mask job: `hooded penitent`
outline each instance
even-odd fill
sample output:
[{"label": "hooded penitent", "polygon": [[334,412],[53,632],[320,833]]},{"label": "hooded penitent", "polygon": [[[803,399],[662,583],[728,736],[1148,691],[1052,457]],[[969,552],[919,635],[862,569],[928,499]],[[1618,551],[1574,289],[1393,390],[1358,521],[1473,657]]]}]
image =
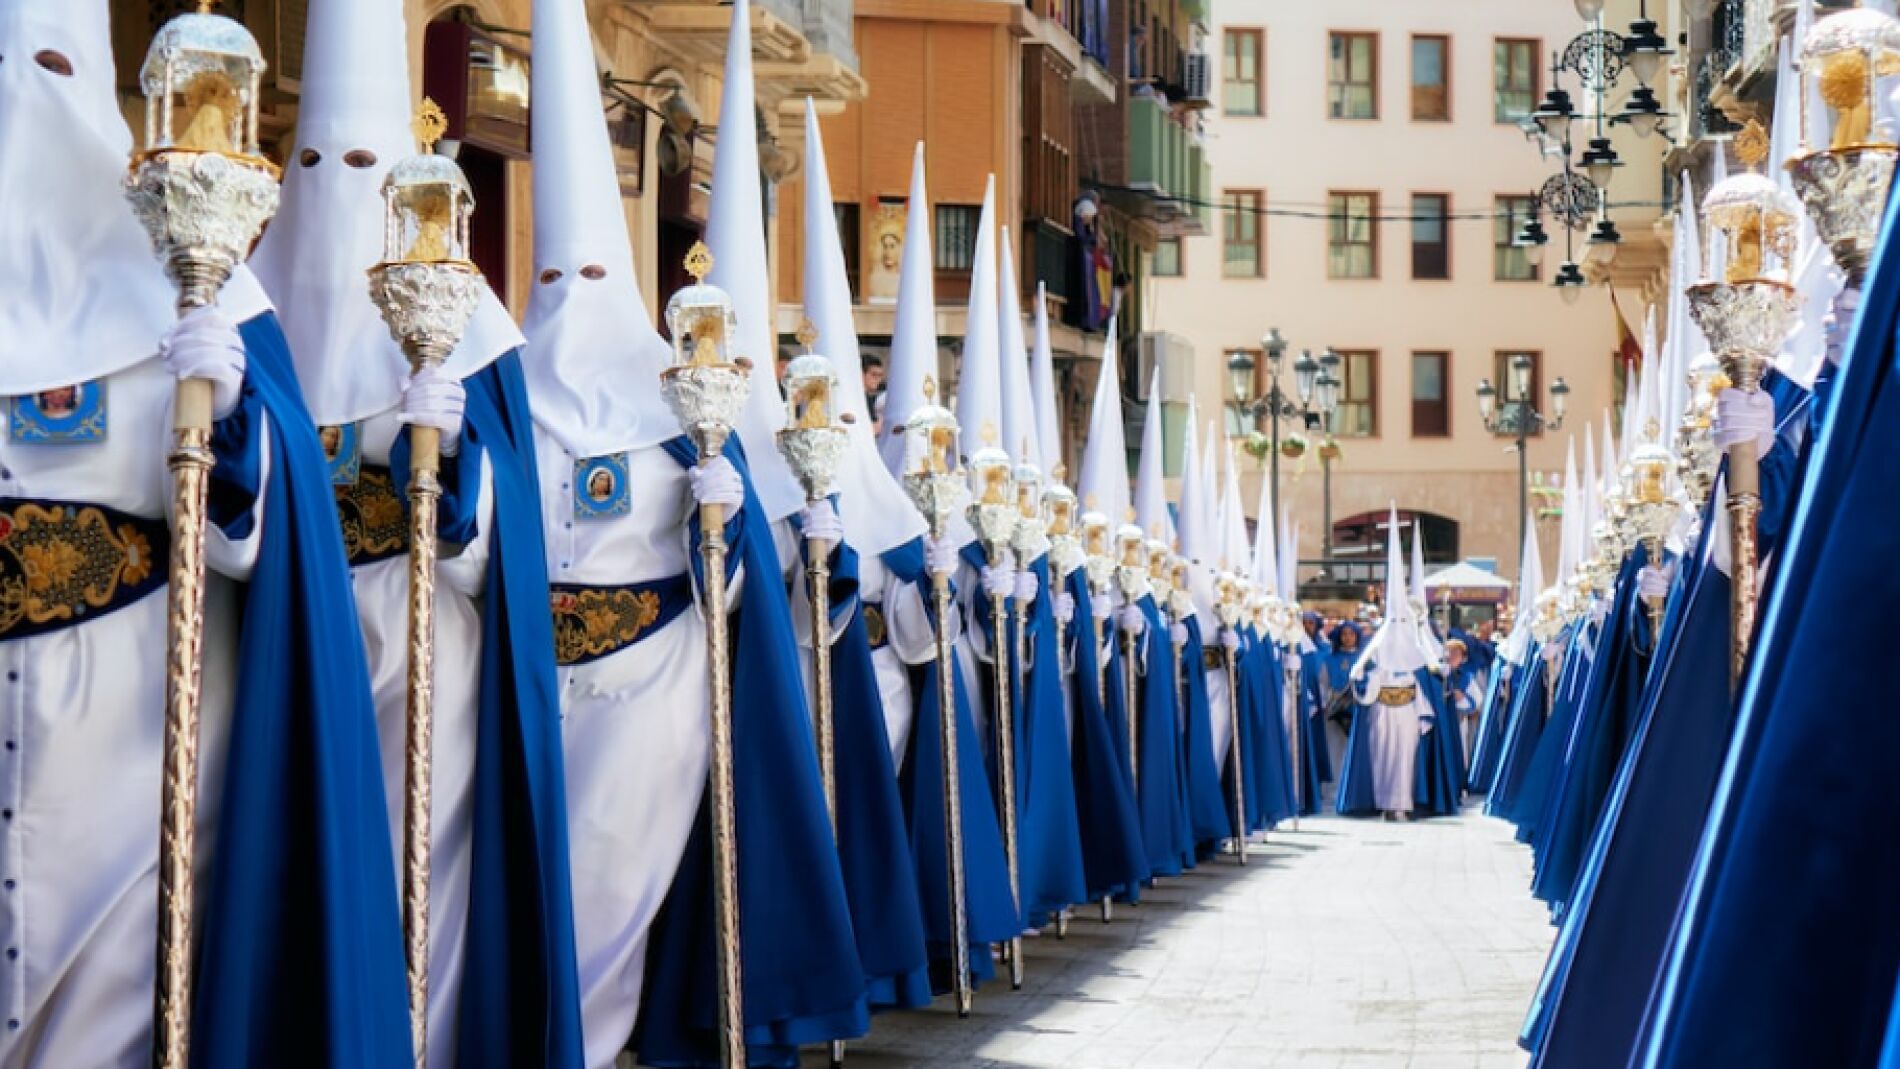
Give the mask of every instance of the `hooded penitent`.
[{"label": "hooded penitent", "polygon": [[907,208],[908,212],[883,409],[879,432],[879,447],[888,471],[901,479],[906,455],[905,424],[912,412],[928,403],[944,404],[947,399],[938,380],[938,342],[935,329],[934,261],[931,250],[930,204],[926,187],[925,146],[920,141],[915,149]]},{"label": "hooded penitent", "polygon": [[1433,708],[1421,688],[1421,672],[1431,661],[1421,645],[1417,622],[1410,603],[1396,507],[1389,513],[1385,616],[1352,669],[1359,706],[1347,752],[1337,804],[1340,813],[1350,815],[1377,811],[1408,813],[1415,807],[1415,776],[1420,766],[1420,735],[1431,726],[1425,722]]},{"label": "hooded penitent", "polygon": [[[57,442],[0,441],[8,529],[84,548],[90,576],[109,579],[105,603],[93,581],[41,585],[30,604],[4,616],[0,645],[10,681],[10,745],[8,901],[0,916],[10,1027],[0,1034],[0,1063],[16,1067],[146,1065],[152,1038],[162,710],[166,688],[167,451],[174,377],[155,356],[175,317],[174,294],[120,192],[132,140],[117,103],[107,4],[100,0],[19,0],[0,9],[0,238],[9,252],[0,270],[0,389],[13,396],[70,385],[104,400],[95,427]],[[247,272],[238,269],[246,300],[220,299],[246,357],[243,391],[215,429],[202,665],[197,918],[191,1015],[194,1065],[228,1069],[276,1061],[322,1067],[411,1065],[393,856],[388,844],[371,700],[321,448],[299,398],[280,330]],[[24,587],[19,540],[0,563],[8,584]]]}]

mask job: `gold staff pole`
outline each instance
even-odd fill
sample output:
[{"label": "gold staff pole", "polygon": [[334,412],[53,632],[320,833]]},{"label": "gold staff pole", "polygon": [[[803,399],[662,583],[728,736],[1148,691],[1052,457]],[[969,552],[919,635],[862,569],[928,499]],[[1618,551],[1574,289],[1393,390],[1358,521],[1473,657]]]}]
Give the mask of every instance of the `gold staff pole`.
[{"label": "gold staff pole", "polygon": [[[1247,847],[1248,829],[1246,817],[1243,728],[1243,719],[1238,683],[1238,648],[1225,649],[1223,659],[1231,714],[1230,757],[1234,786],[1233,798],[1234,848],[1238,864],[1247,865]],[[1224,628],[1236,635],[1241,616],[1240,589],[1232,575],[1222,574],[1216,580],[1217,613]]]},{"label": "gold staff pole", "polygon": [[[836,471],[848,446],[847,428],[831,422],[836,379],[830,360],[811,349],[819,335],[809,319],[802,323],[797,335],[807,352],[791,361],[784,376],[790,423],[777,434],[777,446],[804,490],[809,506],[825,501],[833,491]],[[814,725],[822,783],[835,838],[838,826],[835,756],[835,725],[830,646],[831,640],[829,589],[831,542],[807,532],[807,574],[812,627]],[[835,1069],[845,1061],[845,1042],[834,1039],[829,1045],[830,1063]],[[840,418],[850,422],[852,415],[845,412]]]},{"label": "gold staff pole", "polygon": [[[1803,297],[1787,279],[1801,209],[1799,203],[1763,175],[1750,171],[1732,176],[1710,189],[1702,204],[1707,221],[1726,236],[1727,257],[1722,280],[1697,284],[1688,289],[1691,310],[1734,389],[1757,394],[1765,371],[1799,321]],[[1757,616],[1760,562],[1757,525],[1761,506],[1758,449],[1752,438],[1728,446],[1727,503],[1731,528],[1731,686],[1739,686]],[[1738,157],[1752,169],[1768,154],[1768,137],[1760,124],[1752,121],[1734,140]]]},{"label": "gold staff pole", "polygon": [[[993,711],[990,722],[996,738],[998,812],[1012,894],[1020,909],[1020,875],[1015,782],[1014,715],[1011,690],[1010,615],[1007,595],[991,593]],[[997,429],[988,425],[981,429],[985,444],[968,458],[973,497],[966,514],[992,568],[1008,566],[1010,542],[1018,523],[1009,455],[992,445]],[[1003,945],[1013,989],[1020,989],[1023,982],[1022,941],[1019,933]]]},{"label": "gold staff pole", "polygon": [[[709,773],[711,804],[721,1060],[725,1069],[743,1069],[747,1063],[741,967],[731,669],[726,570],[728,547],[724,539],[726,509],[718,505],[701,505],[699,511],[711,694],[710,721],[712,752]],[[697,450],[702,467],[721,455],[751,391],[749,360],[730,350],[738,335],[738,323],[729,295],[703,281],[714,266],[710,252],[702,242],[690,251],[684,266],[695,281],[672,296],[665,313],[673,339],[675,363],[661,375],[661,394]]]},{"label": "gold staff pole", "polygon": [[[1093,494],[1087,504],[1089,509],[1081,517],[1083,563],[1092,600],[1098,603],[1105,602],[1116,568],[1115,558],[1110,555],[1108,524],[1106,516],[1094,510]],[[1108,623],[1103,614],[1092,606],[1091,614],[1095,660],[1095,688],[1099,703],[1105,714],[1107,710],[1107,689]],[[1111,923],[1113,916],[1113,896],[1105,894],[1099,902],[1102,923]]]},{"label": "gold staff pole", "polygon": [[[144,151],[132,159],[124,192],[176,291],[179,316],[214,305],[221,289],[279,203],[278,169],[263,157],[257,142],[257,101],[265,64],[256,42],[240,23],[210,13],[203,2],[197,12],[180,15],[162,26],[147,53],[139,81],[146,101]],[[171,542],[167,592],[167,647],[152,1064],[160,1069],[184,1069],[189,1059],[194,861],[204,618],[206,511],[212,454],[213,393],[210,381],[186,379],[176,385],[169,467],[172,473]]]},{"label": "gold staff pole", "polygon": [[[1140,599],[1152,592],[1148,582],[1148,566],[1144,537],[1140,528],[1131,522],[1123,525],[1117,535],[1119,565],[1116,571],[1116,580],[1126,606],[1135,608]],[[1141,719],[1139,709],[1136,659],[1139,651],[1136,633],[1132,630],[1125,628],[1120,632],[1124,655],[1124,689],[1131,792],[1135,792],[1139,806],[1139,732]]]},{"label": "gold staff pole", "polygon": [[[931,573],[936,626],[940,739],[942,748],[954,1000],[959,1017],[969,1017],[972,1000],[955,692],[955,665],[951,622],[955,611],[949,570]],[[924,384],[926,403],[911,414],[905,428],[907,455],[903,482],[908,495],[927,521],[931,539],[940,541],[947,536],[949,522],[968,501],[968,488],[956,465],[957,419],[948,411],[935,403],[936,383],[928,376]]]},{"label": "gold staff pole", "polygon": [[[1059,461],[1051,470],[1050,483],[1041,498],[1041,511],[1046,537],[1052,598],[1066,589],[1068,577],[1084,564],[1085,556],[1075,535],[1076,501],[1074,493],[1062,483],[1066,472]],[[1059,615],[1055,620],[1055,644],[1058,660],[1055,670],[1066,675],[1068,669],[1060,662],[1067,648],[1067,624]],[[1058,939],[1066,939],[1072,910],[1066,907],[1057,914],[1056,930]]]},{"label": "gold staff pole", "polygon": [[[1009,543],[1020,568],[1027,571],[1036,560],[1049,554],[1051,546],[1042,512],[1043,480],[1041,470],[1029,460],[1029,442],[1024,440],[1019,456],[1023,459],[1013,469],[1011,481],[1016,499]],[[1021,696],[1025,717],[1030,716],[1029,679],[1030,666],[1029,621],[1033,600],[1018,599],[1014,611],[1013,626],[1012,675],[1017,694]],[[1008,833],[1012,872],[1012,886],[1016,888],[1020,908],[1019,846],[1018,815],[1014,812],[1013,789]],[[1012,985],[1017,989],[1021,987],[1023,967],[1019,956],[1022,943],[1019,938],[1013,947]],[[1066,936],[1066,911],[1066,907],[1056,913],[1057,937]],[[1014,776],[1015,755],[1011,736],[1008,763]],[[1050,571],[1052,583],[1054,574],[1052,564]]]},{"label": "gold staff pole", "polygon": [[[417,376],[441,365],[459,341],[476,308],[484,281],[469,257],[468,226],[474,203],[471,187],[455,162],[431,151],[447,126],[441,110],[425,99],[414,126],[424,154],[397,162],[381,186],[385,205],[385,258],[368,272],[370,295]],[[419,1069],[427,1064],[427,1022],[432,781],[433,653],[438,510],[440,495],[440,432],[434,427],[410,426],[411,449],[407,699],[406,710],[404,842],[402,871],[405,948],[414,1058]]]}]

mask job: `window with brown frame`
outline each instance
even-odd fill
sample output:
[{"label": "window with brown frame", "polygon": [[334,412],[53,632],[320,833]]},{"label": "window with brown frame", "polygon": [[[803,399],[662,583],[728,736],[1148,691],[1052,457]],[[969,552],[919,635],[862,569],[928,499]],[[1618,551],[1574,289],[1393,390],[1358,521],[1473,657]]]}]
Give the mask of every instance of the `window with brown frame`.
[{"label": "window with brown frame", "polygon": [[1525,249],[1516,244],[1516,236],[1527,221],[1534,217],[1534,198],[1522,195],[1498,195],[1495,199],[1496,219],[1494,225],[1494,279],[1501,281],[1537,281],[1540,276],[1540,268],[1531,261]]},{"label": "window with brown frame", "polygon": [[1332,32],[1329,37],[1328,91],[1329,113],[1331,118],[1349,120],[1374,120],[1378,118],[1377,88],[1378,36],[1372,33]]},{"label": "window with brown frame", "polygon": [[1448,122],[1451,118],[1450,80],[1450,38],[1443,35],[1414,35],[1411,40],[1411,116],[1414,121],[1431,122]]},{"label": "window with brown frame", "polygon": [[1329,211],[1328,276],[1337,279],[1376,278],[1378,273],[1377,227],[1378,195],[1373,192],[1331,192],[1329,196]]},{"label": "window with brown frame", "polygon": [[[1500,413],[1506,413],[1510,406],[1519,405],[1528,401],[1533,408],[1539,408],[1539,398],[1543,398],[1542,370],[1542,353],[1535,351],[1513,350],[1499,350],[1494,353],[1494,376],[1492,380],[1498,392],[1497,401]],[[1527,394],[1519,392],[1513,366],[1514,359],[1520,355],[1529,356],[1531,363]],[[1500,419],[1499,435],[1510,436],[1515,434],[1515,422],[1508,418]],[[1533,427],[1531,434],[1541,434],[1541,427]]]},{"label": "window with brown frame", "polygon": [[1265,195],[1259,190],[1226,190],[1224,196],[1223,276],[1235,278],[1256,278],[1264,275],[1264,217],[1261,213]]},{"label": "window with brown frame", "polygon": [[1242,117],[1257,117],[1265,114],[1264,35],[1262,30],[1229,28],[1223,31],[1222,106],[1224,115]]},{"label": "window with brown frame", "polygon": [[1341,437],[1372,437],[1378,435],[1377,400],[1377,352],[1368,350],[1340,350],[1342,382],[1339,393],[1339,403],[1335,414],[1336,434]]},{"label": "window with brown frame", "polygon": [[1181,277],[1184,273],[1183,253],[1181,238],[1162,238],[1157,242],[1152,259],[1152,274],[1156,277]]},{"label": "window with brown frame", "polygon": [[1540,42],[1534,39],[1497,38],[1494,42],[1494,120],[1499,123],[1516,123],[1537,107],[1540,72],[1539,60]]},{"label": "window with brown frame", "polygon": [[1449,196],[1444,194],[1418,194],[1412,196],[1410,219],[1412,246],[1412,278],[1416,280],[1446,280],[1450,278],[1449,237]]},{"label": "window with brown frame", "polygon": [[1413,437],[1448,437],[1450,433],[1449,375],[1449,354],[1444,352],[1413,352],[1412,357],[1412,400],[1411,433]]}]

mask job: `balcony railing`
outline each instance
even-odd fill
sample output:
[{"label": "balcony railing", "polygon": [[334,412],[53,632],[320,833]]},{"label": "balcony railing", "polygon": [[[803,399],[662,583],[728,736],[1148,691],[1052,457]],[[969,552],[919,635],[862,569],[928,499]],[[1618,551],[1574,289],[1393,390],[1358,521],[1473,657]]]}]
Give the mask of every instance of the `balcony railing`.
[{"label": "balcony railing", "polygon": [[1106,69],[1109,61],[1108,36],[1108,0],[1025,0],[1025,6],[1040,17],[1060,25],[1077,41],[1084,53]]}]

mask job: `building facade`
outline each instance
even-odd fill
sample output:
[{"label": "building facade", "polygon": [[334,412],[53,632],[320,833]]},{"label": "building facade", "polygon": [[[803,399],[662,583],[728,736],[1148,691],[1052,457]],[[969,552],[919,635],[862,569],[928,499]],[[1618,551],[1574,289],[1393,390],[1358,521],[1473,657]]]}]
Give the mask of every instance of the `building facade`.
[{"label": "building facade", "polygon": [[[1152,327],[1169,335],[1169,351],[1192,354],[1191,372],[1165,376],[1170,452],[1177,452],[1187,393],[1196,395],[1204,419],[1222,418],[1237,448],[1271,427],[1236,413],[1225,364],[1235,349],[1260,354],[1263,334],[1276,327],[1289,345],[1282,388],[1294,393],[1293,363],[1303,350],[1342,354],[1340,401],[1330,432],[1341,450],[1327,482],[1316,429],[1302,457],[1282,456],[1282,501],[1303,532],[1304,578],[1316,578],[1324,545],[1340,560],[1377,558],[1384,542],[1375,526],[1391,503],[1420,523],[1429,562],[1487,558],[1514,576],[1519,552],[1519,466],[1513,439],[1486,430],[1473,392],[1482,379],[1506,390],[1512,357],[1527,354],[1539,408],[1550,411],[1550,387],[1560,376],[1569,386],[1570,430],[1618,401],[1620,331],[1610,286],[1592,285],[1568,302],[1550,283],[1565,254],[1565,227],[1545,218],[1552,239],[1541,267],[1512,244],[1536,190],[1562,169],[1559,158],[1542,158],[1519,125],[1551,83],[1552,56],[1587,28],[1564,0],[1453,0],[1400,4],[1376,0],[1216,0],[1209,48],[1219,59],[1205,136],[1220,208],[1214,234],[1162,244],[1155,257]],[[1658,228],[1663,140],[1614,134],[1624,162],[1609,196],[1625,243],[1606,277],[1631,328],[1640,332],[1654,270],[1665,259]],[[1529,440],[1529,467],[1540,474],[1561,469],[1565,434],[1545,431]],[[1244,492],[1252,508],[1265,461],[1241,448]],[[1634,2],[1609,4],[1605,23],[1623,25],[1637,14]],[[1563,80],[1581,112],[1595,107],[1568,73]],[[1604,102],[1612,115],[1635,82],[1627,77]],[[1585,260],[1582,231],[1572,234],[1575,260]],[[1253,394],[1267,390],[1264,359]]]}]

